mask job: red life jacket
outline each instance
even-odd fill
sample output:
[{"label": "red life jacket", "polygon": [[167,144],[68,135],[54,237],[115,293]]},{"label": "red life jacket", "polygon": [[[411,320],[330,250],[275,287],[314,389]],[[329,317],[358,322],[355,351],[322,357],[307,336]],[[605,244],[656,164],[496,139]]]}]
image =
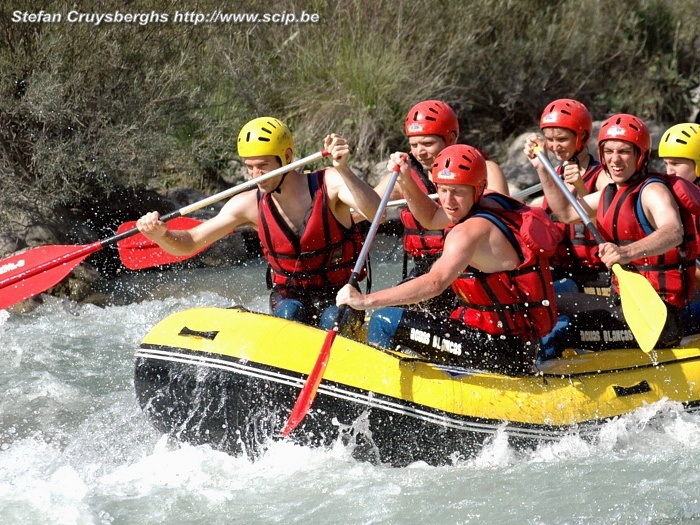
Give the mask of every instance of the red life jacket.
[{"label": "red life jacket", "polygon": [[[400,220],[404,228],[403,242],[405,254],[411,257],[424,257],[428,256],[436,258],[443,250],[443,230],[427,230],[419,223],[407,207],[400,209],[399,216]],[[419,162],[411,158],[411,176],[424,193],[429,194],[436,193],[436,188]]]},{"label": "red life jacket", "polygon": [[[324,178],[324,169],[308,175],[309,188],[312,198],[312,204],[300,237],[291,229],[282,217],[274,202],[270,193],[264,194],[258,193],[258,235],[262,244],[263,254],[271,267],[273,284],[300,287],[322,287],[327,286],[340,287],[348,282],[357,257],[362,249],[363,237],[355,224],[349,229],[342,225],[335,217],[328,207],[328,198]],[[366,275],[363,269],[360,280]]]},{"label": "red life jacket", "polygon": [[[597,214],[598,227],[603,238],[621,246],[633,243],[649,235],[654,230],[643,212],[640,195],[648,183],[660,182],[666,185],[671,191],[678,205],[684,230],[682,244],[658,256],[645,257],[633,261],[628,265],[647,278],[665,302],[679,308],[685,307],[695,291],[695,260],[698,254],[698,245],[694,215],[700,214],[700,189],[684,179],[659,173],[650,173],[649,175],[620,188],[613,184],[606,187],[602,193]],[[615,278],[614,285],[617,291],[617,282]]]},{"label": "red life jacket", "polygon": [[[598,245],[592,235],[582,222],[567,224],[555,221],[558,228],[562,231],[563,239],[552,258],[550,263],[555,267],[564,269],[581,268],[603,272],[608,270],[600,259],[597,252]],[[588,168],[581,179],[589,193],[595,193],[597,179],[604,171],[601,164],[590,157]],[[542,202],[542,207],[548,214],[552,214],[545,197]],[[563,166],[557,167],[557,173],[563,174]],[[571,192],[576,196],[577,192]]]},{"label": "red life jacket", "polygon": [[469,267],[452,285],[454,292],[466,303],[452,312],[451,317],[462,320],[465,324],[495,335],[513,335],[520,336],[527,341],[537,340],[550,332],[556,323],[557,313],[549,259],[561,238],[560,232],[541,208],[532,208],[512,198],[496,193],[491,193],[484,197],[494,199],[505,208],[488,208],[477,204],[463,221],[471,217],[482,217],[488,219],[501,230],[518,254],[520,263],[516,269],[488,274]]}]

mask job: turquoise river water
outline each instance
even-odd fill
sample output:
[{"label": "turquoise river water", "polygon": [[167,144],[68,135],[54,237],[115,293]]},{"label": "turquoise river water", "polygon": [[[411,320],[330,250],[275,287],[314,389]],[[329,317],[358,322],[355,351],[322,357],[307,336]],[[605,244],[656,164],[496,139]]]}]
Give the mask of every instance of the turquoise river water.
[{"label": "turquoise river water", "polygon": [[[497,435],[477,457],[450,466],[434,467],[419,463],[402,469],[356,462],[341,444],[327,450],[309,449],[278,442],[256,463],[203,447],[176,443],[159,434],[140,411],[133,390],[133,353],[148,330],[168,314],[194,306],[240,304],[263,312],[268,307],[262,265],[255,262],[244,267],[132,275],[119,280],[111,291],[118,305],[104,308],[50,299],[32,313],[0,315],[0,524],[257,524],[282,523],[411,524],[700,524],[700,415],[685,413],[679,404],[661,403],[605,424],[591,443],[574,435],[526,452],[513,450],[504,436]],[[381,279],[395,280],[395,264],[381,263],[375,267],[375,287],[382,286]]]}]

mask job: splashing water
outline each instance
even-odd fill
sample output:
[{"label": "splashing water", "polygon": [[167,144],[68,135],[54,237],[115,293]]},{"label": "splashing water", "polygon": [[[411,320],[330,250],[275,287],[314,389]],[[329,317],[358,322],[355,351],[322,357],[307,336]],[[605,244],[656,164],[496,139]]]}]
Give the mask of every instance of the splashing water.
[{"label": "splashing water", "polygon": [[[207,447],[183,444],[158,434],[141,412],[133,392],[133,353],[149,329],[170,313],[196,306],[240,304],[254,310],[267,309],[267,290],[249,275],[259,276],[259,266],[247,269],[219,270],[217,281],[231,284],[229,296],[192,286],[198,278],[189,274],[180,294],[169,291],[161,299],[146,291],[136,304],[103,308],[50,299],[32,313],[17,315],[0,312],[0,391],[0,523],[16,524],[309,523],[348,523],[601,524],[616,523],[653,524],[697,523],[700,519],[700,417],[671,402],[659,403],[606,423],[591,441],[573,434],[530,450],[513,450],[503,432],[495,434],[476,457],[437,468],[419,462],[401,470],[352,460],[352,445],[337,443],[329,450],[303,448],[288,442],[275,442],[257,462],[230,456]],[[352,431],[362,432],[362,419],[353,424]],[[236,286],[243,282],[256,282],[248,288]]]}]

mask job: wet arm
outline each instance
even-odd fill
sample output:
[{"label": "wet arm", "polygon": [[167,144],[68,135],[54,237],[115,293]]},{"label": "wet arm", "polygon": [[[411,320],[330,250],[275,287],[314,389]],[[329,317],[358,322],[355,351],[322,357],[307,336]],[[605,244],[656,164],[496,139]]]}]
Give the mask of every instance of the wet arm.
[{"label": "wet arm", "polygon": [[140,218],[137,222],[137,226],[144,235],[155,242],[165,251],[174,255],[189,255],[222,238],[238,226],[250,223],[247,217],[241,213],[242,206],[249,195],[236,196],[228,202],[216,216],[188,230],[167,230],[167,224],[160,221],[158,212],[152,212]]},{"label": "wet arm", "polygon": [[362,310],[387,306],[404,305],[411,305],[437,296],[450,286],[453,281],[458,277],[467,266],[475,251],[474,247],[477,242],[474,235],[464,234],[466,235],[452,236],[451,242],[446,243],[443,254],[433,265],[428,273],[394,287],[382,290],[366,295],[361,294],[354,287],[346,286],[338,293],[337,304],[347,304],[355,309]]}]

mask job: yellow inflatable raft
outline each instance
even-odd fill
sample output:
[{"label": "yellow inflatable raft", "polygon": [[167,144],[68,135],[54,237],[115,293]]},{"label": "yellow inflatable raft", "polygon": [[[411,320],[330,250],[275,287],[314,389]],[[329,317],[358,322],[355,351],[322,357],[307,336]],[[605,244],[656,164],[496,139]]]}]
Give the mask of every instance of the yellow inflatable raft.
[{"label": "yellow inflatable raft", "polygon": [[[501,428],[514,446],[528,446],[573,432],[588,436],[604,421],[664,399],[681,402],[691,411],[700,407],[700,336],[684,340],[679,347],[647,353],[637,349],[600,352],[566,352],[564,357],[540,362],[532,375],[513,377],[490,372],[428,363],[405,354],[378,349],[338,335],[333,344],[330,360],[311,412],[289,438],[306,445],[327,446],[339,439],[351,441],[357,458],[401,466],[420,460],[436,465],[472,455]],[[231,453],[257,456],[271,440],[278,439],[300,390],[316,360],[328,332],[302,324],[236,308],[195,308],[171,315],[153,328],[136,351],[135,386],[141,407],[158,429],[192,443],[206,443]]]}]

